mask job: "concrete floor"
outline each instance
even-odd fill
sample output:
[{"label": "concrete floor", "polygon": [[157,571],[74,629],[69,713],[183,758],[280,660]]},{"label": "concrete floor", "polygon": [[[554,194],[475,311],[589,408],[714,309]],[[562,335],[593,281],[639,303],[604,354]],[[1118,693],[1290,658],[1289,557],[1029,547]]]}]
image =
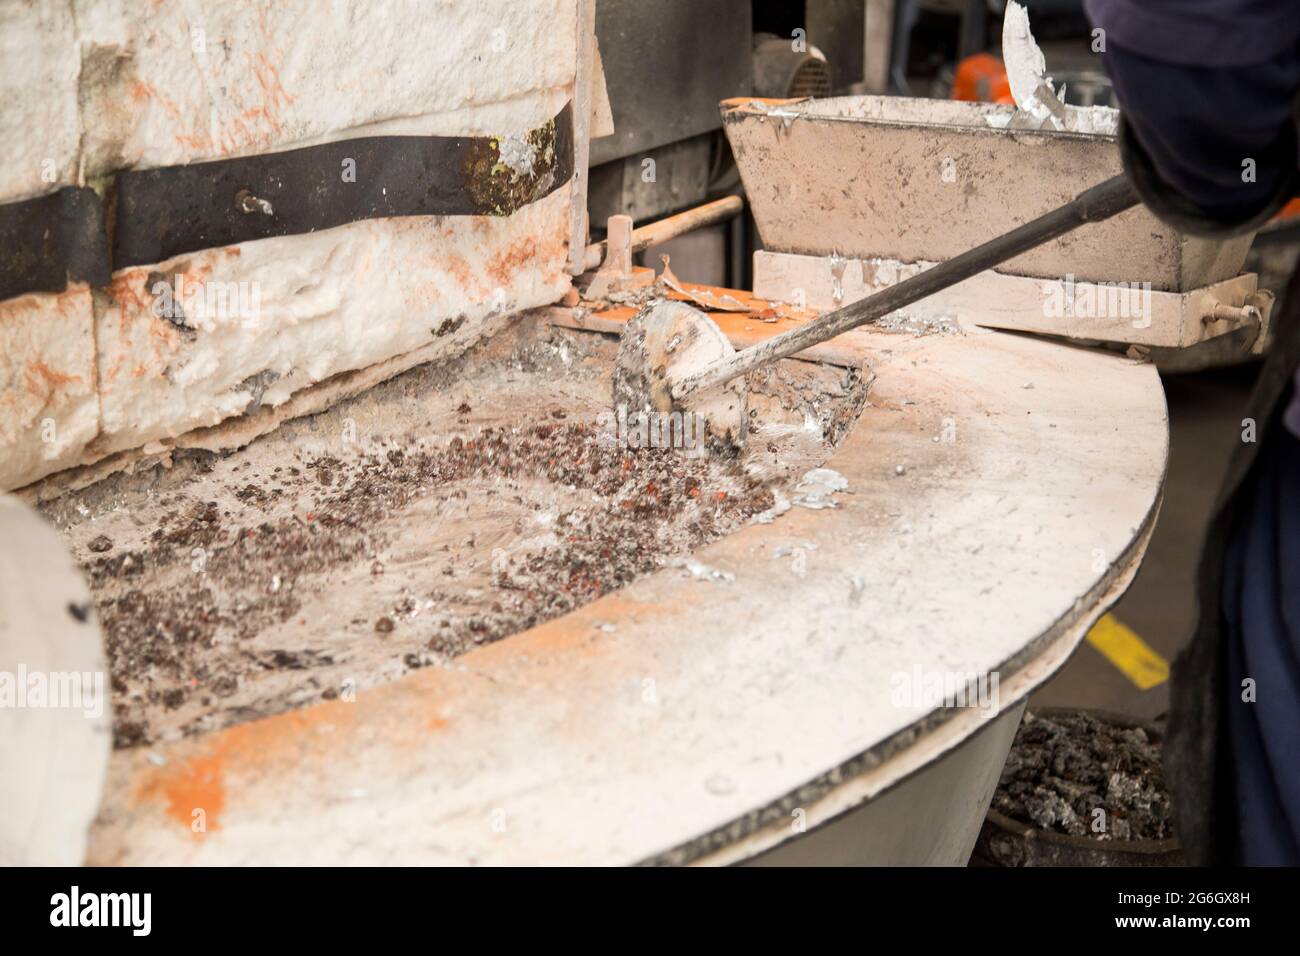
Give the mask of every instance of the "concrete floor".
[{"label": "concrete floor", "polygon": [[[1202,535],[1234,444],[1240,441],[1241,419],[1258,366],[1249,365],[1164,378],[1170,421],[1170,457],[1163,504],[1144,563],[1129,591],[1111,613],[1165,659],[1172,660],[1190,633],[1196,617],[1193,584]],[[1031,705],[1096,708],[1154,719],[1167,711],[1169,695],[1167,682],[1142,691],[1098,650],[1085,641],[1062,670],[1031,698]]]}]

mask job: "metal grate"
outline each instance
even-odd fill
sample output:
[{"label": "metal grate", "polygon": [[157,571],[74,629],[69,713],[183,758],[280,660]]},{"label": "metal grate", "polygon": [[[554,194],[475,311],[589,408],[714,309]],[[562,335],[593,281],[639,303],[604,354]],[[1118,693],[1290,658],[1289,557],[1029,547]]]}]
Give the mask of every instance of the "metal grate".
[{"label": "metal grate", "polygon": [[788,96],[795,98],[802,97],[825,97],[831,94],[831,81],[828,64],[824,60],[814,57],[808,57],[797,69],[791,80]]}]

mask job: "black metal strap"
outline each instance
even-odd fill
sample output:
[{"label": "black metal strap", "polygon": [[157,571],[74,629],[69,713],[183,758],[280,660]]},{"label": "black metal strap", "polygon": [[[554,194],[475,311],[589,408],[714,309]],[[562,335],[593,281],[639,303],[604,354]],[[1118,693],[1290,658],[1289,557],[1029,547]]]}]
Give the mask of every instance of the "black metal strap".
[{"label": "black metal strap", "polygon": [[181,254],[268,237],[309,233],[367,219],[408,216],[505,216],[551,193],[570,179],[574,171],[572,106],[568,104],[551,120],[520,138],[412,136],[365,137],[251,157],[117,173],[110,193],[114,211],[110,252],[104,228],[103,202],[92,189],[69,188],[38,199],[0,206],[0,300],[33,291],[61,292],[69,279],[105,285],[112,270],[159,262]]},{"label": "black metal strap", "polygon": [[[117,204],[113,251],[113,268],[160,262],[178,254],[260,238],[308,233],[367,219],[400,216],[476,215],[505,216],[553,191],[572,174],[571,110],[567,105],[556,118],[515,143],[502,145],[494,138],[393,136],[361,138],[252,157],[122,173],[117,178]],[[532,156],[532,170],[523,174],[501,159],[503,148],[508,158]]]},{"label": "black metal strap", "polygon": [[0,301],[29,292],[62,292],[70,281],[83,281],[98,285],[107,284],[110,274],[107,241],[100,198],[91,188],[69,187],[39,198],[0,205]]}]

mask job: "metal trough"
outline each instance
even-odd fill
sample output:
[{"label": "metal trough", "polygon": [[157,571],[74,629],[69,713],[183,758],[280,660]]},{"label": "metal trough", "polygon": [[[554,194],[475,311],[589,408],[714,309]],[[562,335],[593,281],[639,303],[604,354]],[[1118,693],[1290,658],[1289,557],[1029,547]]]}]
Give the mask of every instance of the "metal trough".
[{"label": "metal trough", "polygon": [[[766,250],[809,255],[892,259],[907,263],[943,261],[1069,200],[1082,190],[1121,170],[1112,112],[1094,108],[1096,133],[1006,130],[1012,106],[896,97],[861,96],[809,101],[742,98],[723,101],[722,116]],[[1237,276],[1253,237],[1245,234],[1225,242],[1184,236],[1139,207],[1113,219],[1081,230],[1009,262],[1000,270],[1003,274],[1097,282],[1149,282],[1155,290],[1183,292]]]}]

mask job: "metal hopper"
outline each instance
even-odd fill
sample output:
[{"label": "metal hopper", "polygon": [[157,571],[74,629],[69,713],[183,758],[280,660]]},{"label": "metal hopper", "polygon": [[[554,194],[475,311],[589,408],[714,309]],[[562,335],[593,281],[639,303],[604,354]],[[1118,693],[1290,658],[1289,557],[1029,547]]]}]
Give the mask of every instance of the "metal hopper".
[{"label": "metal hopper", "polygon": [[[813,101],[734,99],[722,103],[723,120],[765,248],[777,252],[857,258],[876,257],[906,262],[942,261],[1062,203],[1121,168],[1113,111],[1094,108],[1085,119],[1095,132],[1007,129],[1015,108],[1004,105],[860,95]],[[1253,236],[1243,235],[1224,242],[1183,235],[1139,208],[1066,237],[1011,261],[1001,270],[1004,274],[1098,282],[1149,282],[1156,291],[1184,292],[1238,275]]]}]

